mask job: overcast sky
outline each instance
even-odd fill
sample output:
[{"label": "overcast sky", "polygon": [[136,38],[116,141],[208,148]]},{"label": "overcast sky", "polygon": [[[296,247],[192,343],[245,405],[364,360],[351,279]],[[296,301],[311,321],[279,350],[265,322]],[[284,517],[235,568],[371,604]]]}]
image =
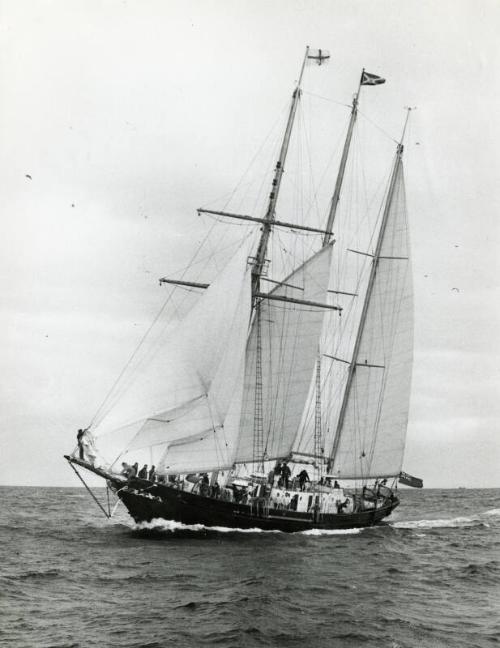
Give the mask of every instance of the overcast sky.
[{"label": "overcast sky", "polygon": [[[362,110],[383,130],[395,136],[400,132],[404,105],[416,106],[407,147],[407,190],[413,246],[416,318],[415,365],[405,470],[423,478],[427,486],[500,486],[500,382],[499,143],[500,4],[495,0],[404,0],[266,1],[4,0],[0,2],[0,236],[1,415],[0,484],[75,485],[75,479],[61,456],[73,448],[76,429],[87,424],[166,296],[156,279],[186,264],[192,251],[197,208],[234,189],[271,126],[283,115],[306,44],[328,49],[333,57],[319,92],[340,103],[349,103],[362,66],[387,78],[385,87],[364,91]],[[345,115],[339,111],[341,134]]]}]

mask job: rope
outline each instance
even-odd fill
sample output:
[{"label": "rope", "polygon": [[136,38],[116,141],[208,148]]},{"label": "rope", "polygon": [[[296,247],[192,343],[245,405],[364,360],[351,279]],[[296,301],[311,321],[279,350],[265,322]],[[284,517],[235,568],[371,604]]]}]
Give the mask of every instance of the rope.
[{"label": "rope", "polygon": [[111,517],[110,516],[99,501],[80,474],[71,461],[68,460],[68,462],[71,467],[84,486],[99,507],[107,518]]}]

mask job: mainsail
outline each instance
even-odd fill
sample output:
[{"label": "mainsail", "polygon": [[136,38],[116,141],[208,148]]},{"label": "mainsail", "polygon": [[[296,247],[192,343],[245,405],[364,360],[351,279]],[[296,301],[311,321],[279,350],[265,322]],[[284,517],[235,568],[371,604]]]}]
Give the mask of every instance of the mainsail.
[{"label": "mainsail", "polygon": [[411,378],[413,338],[413,309],[411,268],[409,256],[409,240],[401,152],[399,150],[375,255],[372,261],[372,278],[364,315],[361,321],[357,347],[350,368],[351,375],[347,382],[344,406],[341,411],[334,448],[332,473],[343,478],[364,479],[372,477],[397,475],[401,471],[406,436]]},{"label": "mainsail", "polygon": [[[320,308],[264,299],[259,306],[260,310],[261,333],[260,338],[262,365],[261,387],[256,382],[256,364],[258,356],[258,341],[257,318],[254,320],[247,347],[244,392],[239,443],[235,461],[240,462],[254,462],[254,438],[256,414],[262,417],[263,445],[264,456],[271,459],[285,456],[290,453],[304,409],[314,368],[325,311]],[[304,300],[326,303],[330,269],[332,244],[329,244],[304,263],[271,292],[271,296],[299,297]],[[256,395],[260,388],[262,398],[261,411],[256,413]]]}]

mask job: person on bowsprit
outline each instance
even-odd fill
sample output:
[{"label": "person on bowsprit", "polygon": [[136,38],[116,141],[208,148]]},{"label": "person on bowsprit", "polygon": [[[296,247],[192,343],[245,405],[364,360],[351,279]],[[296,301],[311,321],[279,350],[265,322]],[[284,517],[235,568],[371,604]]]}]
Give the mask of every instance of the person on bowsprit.
[{"label": "person on bowsprit", "polygon": [[83,461],[85,459],[84,452],[83,438],[85,433],[83,429],[79,429],[77,433],[77,440],[79,452],[79,459]]},{"label": "person on bowsprit", "polygon": [[149,481],[154,482],[156,481],[156,472],[155,467],[156,466],[152,465],[150,470],[149,471],[148,477]]},{"label": "person on bowsprit", "polygon": [[94,466],[95,461],[97,457],[97,453],[94,444],[94,439],[91,433],[88,428],[86,429],[79,429],[77,433],[77,438],[79,454],[79,458],[81,461],[85,461]]},{"label": "person on bowsprit", "polygon": [[141,469],[138,474],[138,477],[142,479],[147,479],[148,475],[148,468],[147,464],[144,464],[144,465]]},{"label": "person on bowsprit", "polygon": [[311,482],[311,481],[307,472],[304,468],[298,475],[299,485],[301,491],[304,491],[305,489],[306,482]]}]

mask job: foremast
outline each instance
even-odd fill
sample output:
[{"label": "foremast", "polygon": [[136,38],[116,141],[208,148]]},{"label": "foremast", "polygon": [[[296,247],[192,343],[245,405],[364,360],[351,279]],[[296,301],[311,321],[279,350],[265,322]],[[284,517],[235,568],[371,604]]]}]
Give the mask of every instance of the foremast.
[{"label": "foremast", "polygon": [[262,360],[260,292],[261,277],[265,268],[268,245],[273,223],[275,219],[277,203],[291,136],[301,92],[301,84],[306,63],[309,56],[309,46],[307,46],[296,86],[293,92],[286,126],[278,160],[276,164],[267,209],[263,221],[261,235],[255,256],[252,260],[253,264],[252,275],[252,301],[255,312],[255,322],[257,333],[254,419],[253,459],[258,471],[264,472],[265,451],[262,394],[263,385],[262,380]]},{"label": "foremast", "polygon": [[276,206],[278,198],[294,122],[301,93],[301,85],[306,62],[307,62],[310,47],[307,45],[305,53],[296,87],[293,93],[288,118],[282,143],[278,160],[276,164],[267,209],[263,221],[261,236],[253,262],[252,279],[252,289],[254,297],[260,292],[260,278],[265,268],[267,250],[273,222],[275,220]]},{"label": "foremast", "polygon": [[332,469],[342,436],[346,412],[359,359],[359,352],[376,277],[387,224],[394,196],[397,180],[401,169],[403,152],[404,148],[403,143],[405,133],[411,108],[408,108],[401,138],[397,145],[395,158],[389,184],[388,191],[376,246],[372,259],[370,272],[357,334],[350,363],[336,430],[328,466],[328,471]]}]

